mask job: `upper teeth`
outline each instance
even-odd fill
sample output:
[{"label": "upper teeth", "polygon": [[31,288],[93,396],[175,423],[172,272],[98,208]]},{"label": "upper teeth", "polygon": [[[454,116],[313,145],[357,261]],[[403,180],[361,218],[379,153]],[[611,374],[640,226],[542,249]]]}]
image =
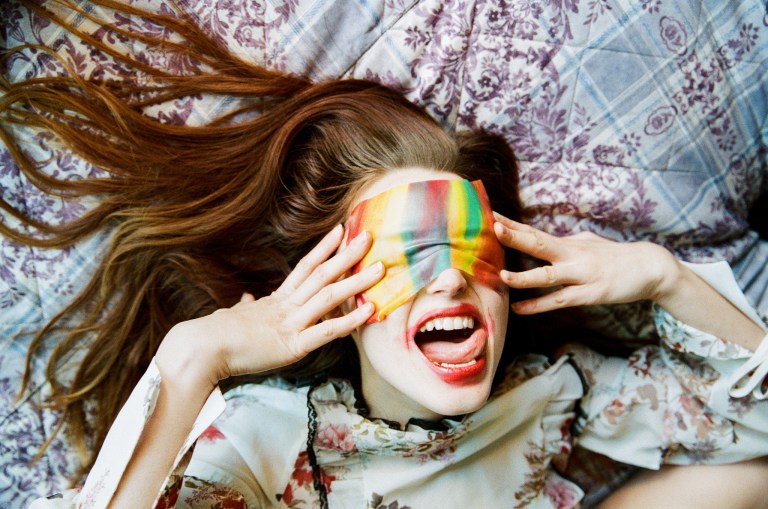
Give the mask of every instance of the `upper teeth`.
[{"label": "upper teeth", "polygon": [[456,317],[441,317],[430,320],[423,324],[419,330],[419,332],[425,332],[435,330],[451,330],[470,329],[474,328],[474,320],[472,317],[462,316]]}]

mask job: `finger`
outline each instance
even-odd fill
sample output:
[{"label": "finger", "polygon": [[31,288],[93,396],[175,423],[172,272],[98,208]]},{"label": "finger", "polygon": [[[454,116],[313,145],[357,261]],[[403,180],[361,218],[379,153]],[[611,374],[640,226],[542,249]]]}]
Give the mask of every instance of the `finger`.
[{"label": "finger", "polygon": [[370,248],[371,242],[370,232],[365,231],[350,242],[348,246],[330,258],[314,268],[311,274],[296,289],[289,299],[295,304],[301,306],[323,289],[343,276],[356,264],[361,260]]},{"label": "finger", "polygon": [[554,260],[558,254],[557,243],[557,238],[539,230],[529,227],[528,231],[517,230],[509,228],[500,222],[494,223],[494,232],[501,243],[507,247],[517,250],[534,257],[548,261]]},{"label": "finger", "polygon": [[339,224],[323,237],[320,242],[301,259],[279,287],[274,293],[281,294],[289,294],[295,291],[310,275],[317,267],[331,256],[335,252],[339,245],[343,236],[343,227]]},{"label": "finger", "polygon": [[244,293],[243,293],[239,302],[242,303],[255,302],[255,297],[250,293],[246,292]]},{"label": "finger", "polygon": [[586,298],[582,287],[572,286],[567,286],[539,297],[517,302],[511,304],[511,308],[516,314],[526,315],[535,314],[569,307],[585,305],[591,305],[595,303],[594,299],[590,299]]},{"label": "finger", "polygon": [[502,225],[510,229],[515,230],[526,232],[530,232],[536,229],[531,226],[511,219],[510,219],[496,212],[492,212],[496,221],[502,223]]},{"label": "finger", "polygon": [[381,280],[385,272],[384,266],[380,261],[354,275],[324,287],[305,303],[297,312],[297,319],[306,324],[312,324],[345,301],[366,290]]},{"label": "finger", "polygon": [[529,270],[520,272],[514,272],[503,270],[499,273],[503,282],[512,288],[520,289],[539,288],[548,288],[556,286],[567,285],[582,284],[586,282],[575,266],[569,265],[546,265]]},{"label": "finger", "polygon": [[339,317],[326,320],[306,329],[299,334],[298,339],[304,352],[308,353],[335,339],[349,335],[356,329],[365,323],[373,313],[375,309],[372,303],[366,303],[347,314]]}]

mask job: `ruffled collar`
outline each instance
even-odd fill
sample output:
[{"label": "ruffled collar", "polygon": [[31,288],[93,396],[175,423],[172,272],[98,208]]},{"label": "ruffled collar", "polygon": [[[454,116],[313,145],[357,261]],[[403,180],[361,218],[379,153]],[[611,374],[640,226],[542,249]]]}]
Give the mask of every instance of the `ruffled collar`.
[{"label": "ruffled collar", "polygon": [[411,419],[402,430],[399,423],[378,418],[368,419],[368,410],[349,380],[332,379],[310,390],[309,399],[317,414],[318,429],[315,444],[318,450],[335,451],[345,454],[351,453],[400,455],[404,456],[425,455],[432,456],[452,447],[467,431],[467,417],[447,418],[437,421],[431,421],[420,419]]},{"label": "ruffled collar", "polygon": [[[369,419],[367,409],[359,394],[348,380],[330,379],[310,389],[308,397],[317,414],[317,432],[313,446],[319,451],[335,451],[345,456],[353,452],[376,455],[422,456],[434,458],[454,450],[471,428],[477,427],[477,421],[481,420],[487,424],[489,420],[507,419],[507,411],[497,408],[498,404],[488,404],[477,412],[455,418],[445,418],[439,421],[411,419],[403,429],[396,423],[382,419]],[[556,371],[560,367],[551,366],[540,358],[533,364],[529,358],[522,362],[512,363],[491,398],[491,403],[514,388],[548,371]],[[549,399],[552,388],[545,384],[540,389],[545,400]],[[519,411],[527,405],[515,404]],[[561,365],[565,358],[556,364]],[[524,420],[526,416],[518,416]]]}]

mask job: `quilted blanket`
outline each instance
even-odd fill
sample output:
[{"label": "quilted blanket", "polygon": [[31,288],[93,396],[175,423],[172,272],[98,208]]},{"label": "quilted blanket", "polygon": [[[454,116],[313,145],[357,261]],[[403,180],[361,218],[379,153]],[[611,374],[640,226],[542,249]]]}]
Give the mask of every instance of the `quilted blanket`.
[{"label": "quilted blanket", "polygon": [[[485,128],[506,137],[521,161],[522,194],[528,222],[558,235],[587,230],[625,241],[642,239],[664,244],[684,260],[728,260],[748,297],[764,312],[768,312],[768,244],[750,229],[747,219],[752,204],[768,189],[768,14],[765,1],[667,0],[188,0],[181,2],[200,24],[243,56],[268,66],[314,77],[354,77],[375,80],[401,90],[453,130]],[[30,499],[63,489],[78,463],[61,433],[37,462],[33,458],[58,422],[55,413],[39,406],[49,392],[40,368],[46,363],[45,351],[33,360],[35,371],[31,391],[17,398],[30,333],[45,323],[82,287],[110,234],[106,232],[65,251],[28,248],[0,237],[0,507],[23,507]],[[11,1],[0,4],[2,50],[26,44],[54,47],[66,62],[85,75],[118,76],[125,71],[106,55],[94,53],[66,32]],[[0,147],[0,188],[3,198],[43,221],[63,223],[87,209],[89,202],[65,201],[43,194],[20,174],[6,149]],[[72,179],[100,172],[57,147],[45,133],[21,132],[28,142],[25,148],[53,174]],[[590,328],[629,340],[648,337],[643,306],[585,310]],[[149,112],[166,122],[199,123],[232,105],[227,99],[203,97],[175,101]],[[60,65],[32,46],[2,62],[4,75],[11,80],[64,72]],[[161,65],[183,70],[190,62],[168,59],[160,51],[111,36],[85,19],[71,17],[80,27],[116,47]],[[140,28],[142,21],[87,8],[126,29]],[[131,4],[166,10],[167,0],[131,0]]]}]

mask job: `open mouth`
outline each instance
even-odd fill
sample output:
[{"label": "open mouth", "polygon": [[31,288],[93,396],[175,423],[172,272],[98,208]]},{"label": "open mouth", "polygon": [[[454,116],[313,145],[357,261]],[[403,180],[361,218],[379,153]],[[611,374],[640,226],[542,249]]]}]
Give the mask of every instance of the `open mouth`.
[{"label": "open mouth", "polygon": [[440,317],[429,320],[420,327],[414,339],[417,346],[427,359],[436,364],[446,367],[453,367],[476,361],[476,352],[470,339],[475,329],[474,318],[466,316],[452,316],[448,317]]},{"label": "open mouth", "polygon": [[487,333],[480,320],[465,310],[461,314],[455,310],[443,310],[423,316],[413,336],[413,341],[423,356],[434,370],[444,378],[454,381],[475,375],[484,369],[485,359],[485,349],[487,341]]}]

